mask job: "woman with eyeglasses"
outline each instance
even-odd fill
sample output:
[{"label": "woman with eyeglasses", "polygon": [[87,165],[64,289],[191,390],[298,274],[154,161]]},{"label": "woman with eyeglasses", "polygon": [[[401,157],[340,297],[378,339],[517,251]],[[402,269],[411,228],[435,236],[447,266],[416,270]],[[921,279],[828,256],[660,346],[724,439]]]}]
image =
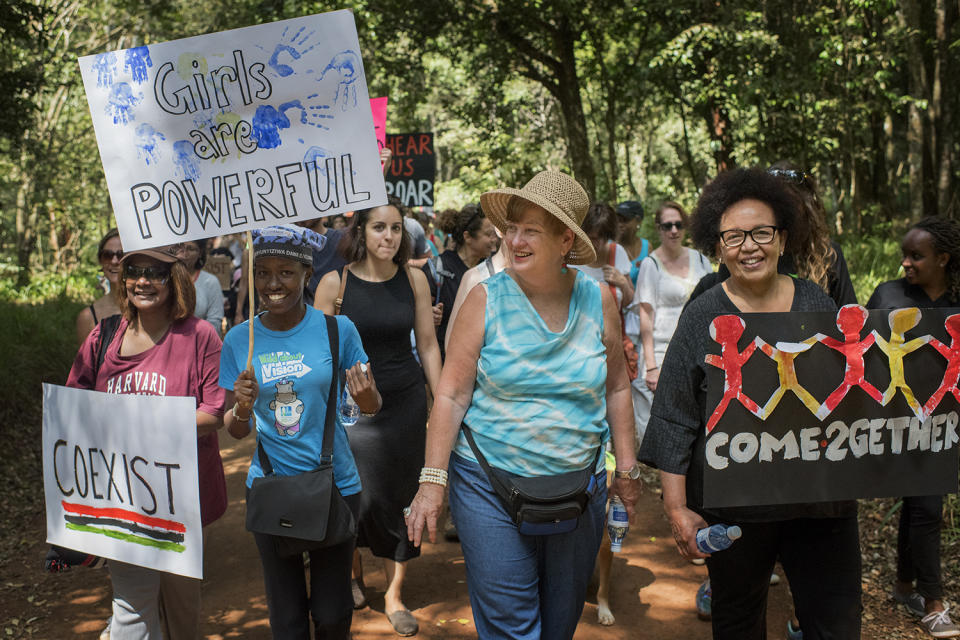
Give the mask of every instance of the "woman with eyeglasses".
[{"label": "woman with eyeglasses", "polygon": [[639,317],[639,339],[643,360],[638,378],[633,382],[633,395],[638,444],[642,441],[659,376],[661,364],[685,303],[699,280],[713,269],[709,261],[703,254],[683,245],[689,218],[682,206],[674,202],[666,201],[656,210],[655,221],[661,242],[641,264],[632,308]]},{"label": "woman with eyeglasses", "polygon": [[[113,335],[101,335],[101,331],[108,333],[103,322],[88,335],[77,355],[67,381],[67,386],[111,393],[190,397],[196,400],[197,456],[201,520],[204,527],[222,516],[228,504],[217,431],[223,424],[225,393],[218,385],[221,340],[208,323],[194,317],[195,293],[187,268],[170,252],[152,249],[124,253],[115,294],[121,317]],[[114,638],[193,640],[199,636],[201,580],[112,560],[109,564],[113,592],[111,634]],[[99,363],[100,345],[108,339],[106,353]],[[135,429],[137,425],[117,425],[121,428]]]},{"label": "woman with eyeglasses", "polygon": [[213,274],[203,270],[207,257],[206,251],[207,241],[202,239],[180,243],[173,246],[175,254],[186,266],[196,290],[196,307],[194,312],[197,317],[207,321],[214,327],[217,332],[221,332],[224,313],[224,304],[223,293],[218,279]]},{"label": "woman with eyeglasses", "polygon": [[97,259],[107,283],[107,292],[79,313],[76,322],[78,343],[82,344],[86,338],[101,319],[119,314],[120,310],[115,299],[115,291],[118,286],[120,270],[120,265],[123,255],[122,245],[117,229],[113,228],[108,231],[99,242],[97,254]]},{"label": "woman with eyeglasses", "polygon": [[[660,469],[663,503],[679,552],[685,558],[706,558],[712,589],[712,622],[714,639],[758,640],[766,637],[766,601],[771,572],[778,559],[789,580],[805,639],[860,638],[861,570],[856,501],[721,508],[703,507],[703,476],[705,463],[707,354],[711,342],[709,327],[717,315],[757,312],[836,312],[836,305],[815,283],[777,272],[783,252],[796,249],[797,238],[806,238],[805,219],[799,200],[778,178],[758,169],[739,169],[721,174],[705,188],[693,218],[692,238],[702,252],[715,252],[730,272],[730,277],[689,303],[680,318],[662,366],[646,432],[638,457],[643,462]],[[706,557],[696,546],[696,530],[718,523],[741,526],[742,538],[725,550]]]}]

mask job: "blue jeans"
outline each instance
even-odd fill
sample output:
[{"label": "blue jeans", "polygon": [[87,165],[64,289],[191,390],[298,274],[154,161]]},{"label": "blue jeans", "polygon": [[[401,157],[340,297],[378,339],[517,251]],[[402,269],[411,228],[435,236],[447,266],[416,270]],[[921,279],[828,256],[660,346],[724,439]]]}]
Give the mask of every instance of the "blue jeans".
[{"label": "blue jeans", "polygon": [[605,473],[597,474],[598,487],[576,529],[568,533],[545,536],[522,536],[499,501],[482,468],[454,453],[449,464],[450,506],[464,555],[470,599],[479,639],[542,640],[560,640],[572,638],[582,611],[587,587],[602,538],[607,494]]}]

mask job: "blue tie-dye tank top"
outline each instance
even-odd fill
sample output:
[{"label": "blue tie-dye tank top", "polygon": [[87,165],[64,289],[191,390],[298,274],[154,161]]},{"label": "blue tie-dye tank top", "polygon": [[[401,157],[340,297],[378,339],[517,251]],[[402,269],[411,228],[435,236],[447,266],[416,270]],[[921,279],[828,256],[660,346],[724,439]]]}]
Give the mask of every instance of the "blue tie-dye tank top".
[{"label": "blue tie-dye tank top", "polygon": [[[598,447],[610,438],[606,416],[606,356],[603,341],[603,315],[599,282],[577,271],[565,328],[560,332],[551,332],[518,285],[506,272],[501,272],[484,281],[487,296],[483,345],[480,354],[474,391],[464,422],[473,430],[478,447],[493,467],[526,477],[559,474],[584,468],[593,461]],[[476,460],[462,432],[454,451],[468,460]],[[602,455],[598,469],[603,467]]]}]

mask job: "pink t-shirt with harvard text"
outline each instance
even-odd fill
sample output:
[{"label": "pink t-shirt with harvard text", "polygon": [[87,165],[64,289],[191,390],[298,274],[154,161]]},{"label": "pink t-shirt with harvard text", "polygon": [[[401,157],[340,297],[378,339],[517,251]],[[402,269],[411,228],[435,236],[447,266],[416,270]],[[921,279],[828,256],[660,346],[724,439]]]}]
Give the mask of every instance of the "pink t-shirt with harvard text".
[{"label": "pink t-shirt with harvard text", "polygon": [[[218,386],[221,340],[209,323],[193,316],[173,323],[165,336],[152,348],[132,356],[120,356],[119,351],[128,322],[122,319],[95,380],[92,379],[97,357],[97,347],[101,324],[91,332],[79,350],[67,381],[67,386],[111,393],[166,396],[195,397],[197,410],[219,417],[224,414],[225,391]],[[226,488],[217,432],[197,438],[199,488],[202,524],[207,525],[222,516],[227,506]]]}]

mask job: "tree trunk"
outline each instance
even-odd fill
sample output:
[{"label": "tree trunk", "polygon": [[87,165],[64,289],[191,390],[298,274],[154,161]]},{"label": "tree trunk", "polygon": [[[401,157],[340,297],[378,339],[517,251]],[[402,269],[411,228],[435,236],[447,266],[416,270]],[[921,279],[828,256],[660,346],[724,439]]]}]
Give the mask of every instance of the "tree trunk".
[{"label": "tree trunk", "polygon": [[570,32],[569,25],[565,23],[560,26],[561,49],[559,74],[557,79],[560,107],[565,124],[569,157],[575,176],[587,192],[588,197],[593,201],[596,197],[596,174],[590,151],[585,117],[582,102],[574,48],[575,35]]},{"label": "tree trunk", "polygon": [[907,31],[907,67],[909,78],[909,91],[911,100],[908,109],[907,136],[909,178],[909,211],[912,219],[918,219],[924,215],[924,140],[925,135],[924,116],[917,102],[928,96],[926,73],[923,60],[921,41],[921,30],[918,0],[904,0],[898,13],[902,27]]},{"label": "tree trunk", "polygon": [[713,149],[713,153],[717,174],[736,167],[736,162],[733,157],[733,146],[731,130],[731,124],[727,110],[724,104],[711,96],[707,101],[704,114]]}]

